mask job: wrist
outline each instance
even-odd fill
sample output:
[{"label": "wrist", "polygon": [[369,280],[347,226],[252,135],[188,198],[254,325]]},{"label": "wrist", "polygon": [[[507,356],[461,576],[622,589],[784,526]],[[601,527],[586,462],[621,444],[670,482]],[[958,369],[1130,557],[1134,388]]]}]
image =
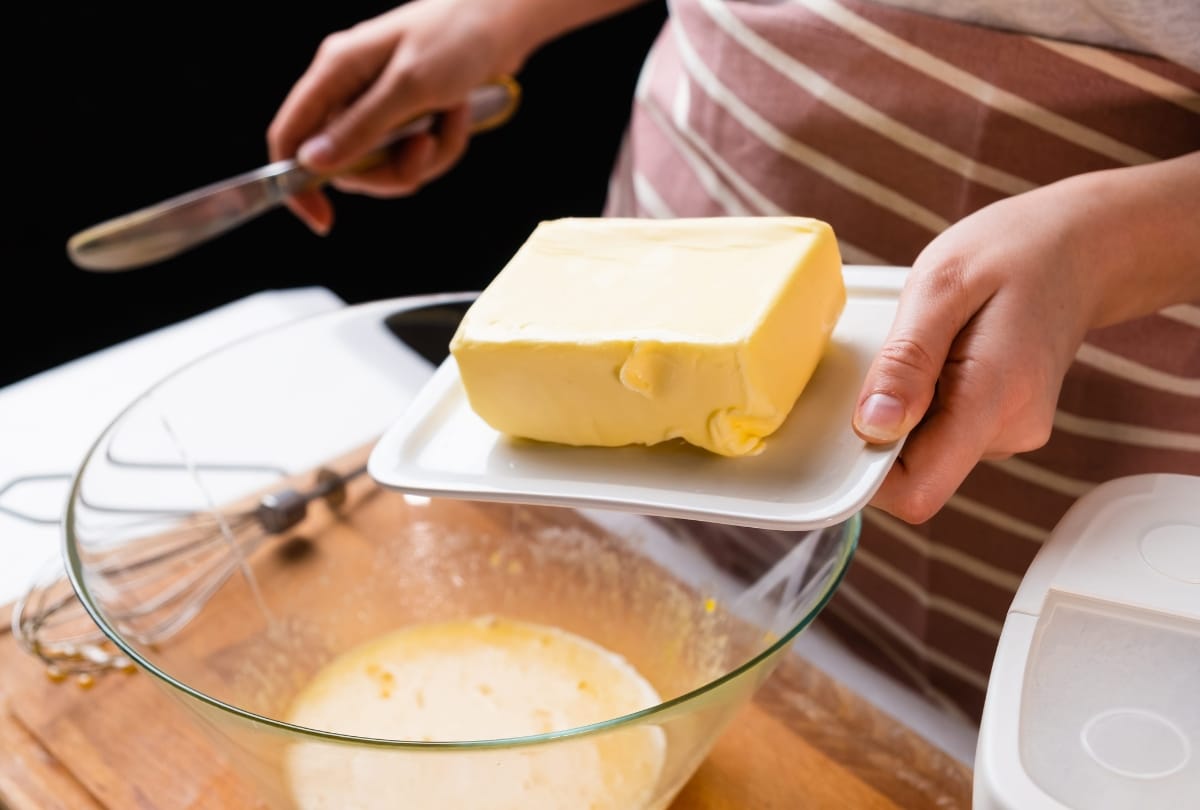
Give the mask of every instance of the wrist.
[{"label": "wrist", "polygon": [[1105,326],[1146,315],[1173,304],[1200,301],[1200,152],[1155,164],[1096,172],[1070,178],[1058,184],[1064,197],[1057,202],[1068,215],[1068,238],[1072,244],[1071,255],[1095,293],[1091,308],[1091,326]]}]

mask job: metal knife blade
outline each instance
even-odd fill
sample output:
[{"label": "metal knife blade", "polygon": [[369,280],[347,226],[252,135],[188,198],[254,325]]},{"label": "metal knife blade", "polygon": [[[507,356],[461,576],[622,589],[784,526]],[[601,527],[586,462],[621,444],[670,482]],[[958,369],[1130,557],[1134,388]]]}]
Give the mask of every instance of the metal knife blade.
[{"label": "metal knife blade", "polygon": [[[313,174],[293,160],[283,160],[197,189],[98,224],[77,233],[68,240],[67,253],[72,262],[81,269],[105,272],[133,269],[172,257],[228,231],[278,206],[291,194],[325,183],[329,178]],[[519,85],[509,76],[473,90],[468,99],[473,133],[493,128],[507,121],[515,110],[520,94]],[[404,126],[389,138],[388,144],[431,128],[436,116],[425,115]]]}]

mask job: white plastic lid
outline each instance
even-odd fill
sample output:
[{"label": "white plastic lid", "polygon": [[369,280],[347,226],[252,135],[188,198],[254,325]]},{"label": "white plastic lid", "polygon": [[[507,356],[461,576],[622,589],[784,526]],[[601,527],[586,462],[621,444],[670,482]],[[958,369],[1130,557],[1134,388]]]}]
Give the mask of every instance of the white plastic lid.
[{"label": "white plastic lid", "polygon": [[976,760],[975,807],[980,808],[1103,810],[1200,807],[1200,477],[1164,474],[1127,477],[1101,485],[1077,502],[1059,524],[1027,572],[1006,621],[990,679]]}]

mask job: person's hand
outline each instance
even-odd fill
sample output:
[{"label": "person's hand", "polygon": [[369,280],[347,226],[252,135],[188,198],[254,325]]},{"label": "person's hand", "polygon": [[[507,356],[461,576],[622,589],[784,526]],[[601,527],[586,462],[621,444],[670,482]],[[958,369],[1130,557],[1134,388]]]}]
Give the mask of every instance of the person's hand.
[{"label": "person's hand", "polygon": [[[471,129],[465,104],[469,91],[501,76],[514,76],[533,51],[555,37],[636,4],[644,0],[411,0],[388,12],[325,37],[307,71],[295,83],[267,129],[268,150],[272,161],[295,157],[306,167],[324,175],[355,168],[330,180],[336,189],[382,197],[404,196],[445,173],[464,154]],[[415,135],[389,150],[387,161],[359,171],[356,164],[398,128],[425,113],[439,113],[439,122],[432,132]],[[290,196],[286,205],[318,234],[327,233],[333,222],[333,210],[328,198],[318,190]]]},{"label": "person's hand", "polygon": [[889,334],[862,386],[853,423],[860,437],[871,443],[887,443],[908,435],[900,455],[871,504],[911,523],[921,523],[937,513],[980,459],[1002,458],[1041,447],[1049,438],[1062,381],[1087,331],[1200,297],[1200,229],[1192,219],[1200,208],[1200,157],[1200,153],[1155,165],[1079,176],[990,205],[955,224],[932,241],[914,262]]},{"label": "person's hand", "polygon": [[[308,70],[294,85],[269,126],[267,137],[271,160],[295,157],[309,169],[329,174],[353,165],[385,140],[390,131],[427,112],[442,112],[435,130],[413,136],[389,151],[388,159],[370,168],[330,180],[337,189],[387,198],[405,195],[446,172],[465,152],[470,127],[464,103],[470,90],[500,75],[515,73],[528,48],[503,23],[501,9],[513,4],[472,0],[419,0],[324,38]],[[294,195],[286,203],[314,232],[325,234],[333,223],[333,209],[327,196],[319,190]]]}]

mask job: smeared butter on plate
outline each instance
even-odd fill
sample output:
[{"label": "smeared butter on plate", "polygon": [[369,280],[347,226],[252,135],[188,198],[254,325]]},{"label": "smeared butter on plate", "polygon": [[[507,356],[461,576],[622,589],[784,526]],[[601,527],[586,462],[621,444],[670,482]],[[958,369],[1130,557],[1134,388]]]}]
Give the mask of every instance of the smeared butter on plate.
[{"label": "smeared butter on plate", "polygon": [[800,217],[723,217],[673,219],[565,218],[540,223],[519,250],[470,307],[449,345],[472,409],[495,430],[512,436],[578,446],[652,445],[678,438],[723,456],[743,456],[761,453],[765,439],[782,425],[818,365],[846,303],[841,260],[832,228],[822,221]]},{"label": "smeared butter on plate", "polygon": [[[661,702],[653,686],[622,657],[586,639],[557,628],[484,615],[473,619],[415,626],[394,632],[345,653],[322,668],[293,701],[287,721],[301,726],[359,736],[422,742],[486,740],[542,734],[610,720]],[[647,810],[665,758],[666,736],[657,726],[635,725],[605,734],[503,750],[420,752],[305,742],[290,747],[285,767],[293,799],[299,808],[385,808],[501,810]]]}]

